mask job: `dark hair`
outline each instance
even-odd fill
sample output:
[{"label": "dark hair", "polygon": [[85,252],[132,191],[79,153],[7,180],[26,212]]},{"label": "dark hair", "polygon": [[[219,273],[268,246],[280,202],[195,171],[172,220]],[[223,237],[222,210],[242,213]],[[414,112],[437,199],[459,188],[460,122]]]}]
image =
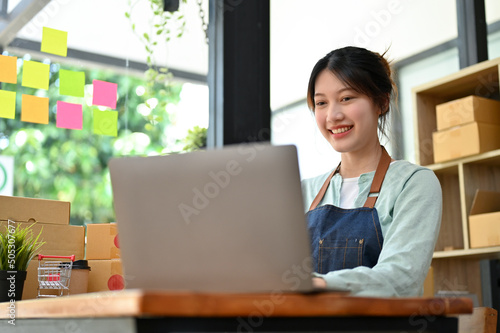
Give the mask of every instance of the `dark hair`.
[{"label": "dark hair", "polygon": [[363,48],[355,47],[344,47],[330,52],[324,57],[317,62],[312,71],[309,81],[307,95],[307,103],[310,109],[314,112],[315,103],[314,100],[316,79],[320,72],[326,69],[330,70],[336,77],[349,87],[360,93],[365,95],[372,99],[375,105],[379,107],[381,111],[379,126],[380,131],[384,134],[385,120],[390,108],[390,103],[391,99],[397,92],[396,87],[391,77],[391,69],[388,61],[384,58],[385,52],[381,55]]}]

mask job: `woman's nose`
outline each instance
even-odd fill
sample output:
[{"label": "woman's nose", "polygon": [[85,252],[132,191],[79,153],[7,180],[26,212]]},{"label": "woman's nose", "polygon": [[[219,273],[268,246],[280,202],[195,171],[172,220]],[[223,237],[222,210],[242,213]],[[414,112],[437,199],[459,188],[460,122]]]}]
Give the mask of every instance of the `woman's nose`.
[{"label": "woman's nose", "polygon": [[332,122],[336,122],[343,119],[344,116],[342,111],[340,107],[333,104],[331,104],[327,112],[327,121]]}]

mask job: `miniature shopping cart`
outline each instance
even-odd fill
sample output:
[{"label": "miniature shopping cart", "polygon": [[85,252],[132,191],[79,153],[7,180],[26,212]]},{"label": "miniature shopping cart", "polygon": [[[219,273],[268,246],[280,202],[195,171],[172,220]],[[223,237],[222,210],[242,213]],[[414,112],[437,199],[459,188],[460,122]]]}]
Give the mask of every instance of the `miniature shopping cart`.
[{"label": "miniature shopping cart", "polygon": [[43,255],[39,254],[38,257],[39,264],[38,271],[38,298],[47,297],[57,297],[65,295],[69,295],[69,287],[73,262],[75,259],[75,255],[69,256],[57,256]]}]

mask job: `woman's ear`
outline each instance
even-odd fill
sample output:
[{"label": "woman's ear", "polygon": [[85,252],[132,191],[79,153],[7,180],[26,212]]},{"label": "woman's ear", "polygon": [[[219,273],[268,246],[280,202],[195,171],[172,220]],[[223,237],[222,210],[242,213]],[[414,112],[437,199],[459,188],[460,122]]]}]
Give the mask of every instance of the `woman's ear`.
[{"label": "woman's ear", "polygon": [[383,104],[381,109],[379,109],[379,116],[381,116],[388,112],[389,111],[390,103],[390,95],[387,95],[387,96]]}]

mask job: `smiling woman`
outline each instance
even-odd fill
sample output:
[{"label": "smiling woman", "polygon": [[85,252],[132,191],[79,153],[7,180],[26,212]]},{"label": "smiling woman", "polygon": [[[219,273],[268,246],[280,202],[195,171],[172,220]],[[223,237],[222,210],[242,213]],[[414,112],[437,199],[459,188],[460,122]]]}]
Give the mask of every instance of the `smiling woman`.
[{"label": "smiling woman", "polygon": [[390,101],[395,89],[388,62],[382,55],[358,47],[348,47],[332,51],[317,62],[310,77],[307,99],[321,133],[335,150],[341,153],[341,162],[336,169],[326,174],[303,181],[303,191],[311,241],[316,285],[330,288],[350,290],[354,295],[377,296],[417,296],[423,293],[423,283],[429,268],[441,221],[441,189],[438,179],[431,170],[403,161],[394,161],[380,144],[377,127],[383,134],[385,119],[390,110]]}]

